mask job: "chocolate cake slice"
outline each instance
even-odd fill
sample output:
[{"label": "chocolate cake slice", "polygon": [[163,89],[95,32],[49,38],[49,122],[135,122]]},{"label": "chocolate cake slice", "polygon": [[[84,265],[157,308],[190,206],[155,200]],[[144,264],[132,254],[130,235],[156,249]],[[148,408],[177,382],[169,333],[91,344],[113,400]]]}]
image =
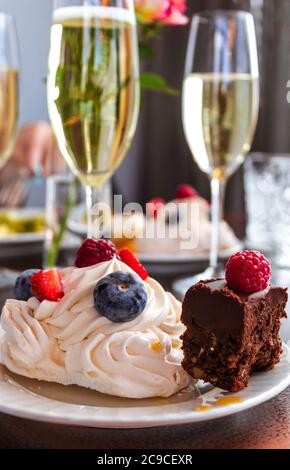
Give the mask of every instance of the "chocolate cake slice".
[{"label": "chocolate cake slice", "polygon": [[281,318],[286,317],[285,307],[287,302],[287,289],[276,287],[269,287],[259,292],[250,295],[237,293],[228,287],[225,279],[202,281],[190,288],[184,299],[181,319],[186,328],[183,338],[183,348],[184,354],[183,367],[194,378],[203,380],[228,391],[235,392],[240,390],[247,386],[250,374],[256,371],[261,371],[273,368],[279,361],[282,349],[282,345],[279,333]]}]

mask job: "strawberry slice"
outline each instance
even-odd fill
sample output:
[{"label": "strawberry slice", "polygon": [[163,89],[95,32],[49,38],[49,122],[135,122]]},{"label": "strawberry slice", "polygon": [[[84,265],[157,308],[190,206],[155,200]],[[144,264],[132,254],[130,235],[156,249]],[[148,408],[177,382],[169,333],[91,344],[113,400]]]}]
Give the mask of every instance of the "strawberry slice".
[{"label": "strawberry slice", "polygon": [[122,262],[126,264],[132,269],[139,275],[141,279],[145,281],[148,277],[148,273],[147,271],[140,262],[128,248],[124,248],[119,251],[119,256]]},{"label": "strawberry slice", "polygon": [[53,269],[43,270],[35,274],[31,277],[31,282],[32,292],[35,297],[40,301],[47,300],[55,302],[59,301],[64,295],[63,286],[63,281],[61,273],[55,268]]}]

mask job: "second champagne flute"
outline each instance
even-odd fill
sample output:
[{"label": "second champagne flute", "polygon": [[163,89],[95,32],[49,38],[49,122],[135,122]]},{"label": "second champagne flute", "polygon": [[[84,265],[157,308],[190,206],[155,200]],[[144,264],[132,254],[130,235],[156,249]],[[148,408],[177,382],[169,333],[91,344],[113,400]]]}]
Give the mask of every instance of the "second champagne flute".
[{"label": "second champagne flute", "polygon": [[49,61],[48,98],[50,117],[62,153],[73,173],[78,176],[85,186],[87,195],[87,234],[90,238],[93,234],[92,208],[95,194],[97,200],[99,191],[115,171],[125,157],[135,132],[139,109],[140,94],[138,48],[136,23],[133,0],[55,0],[51,38],[51,47]]},{"label": "second champagne flute", "polygon": [[19,62],[18,41],[15,22],[13,17],[4,13],[0,13],[0,168],[4,165],[12,153],[16,134],[18,121],[19,95]]},{"label": "second champagne flute", "polygon": [[186,67],[183,88],[183,122],[186,138],[195,161],[201,170],[209,176],[211,186],[212,216],[212,228],[210,258],[210,266],[206,271],[195,276],[176,282],[174,287],[177,294],[181,297],[191,285],[199,280],[220,277],[218,266],[219,228],[221,217],[224,188],[227,179],[243,161],[244,157],[250,150],[257,122],[259,102],[259,78],[257,49],[254,22],[251,14],[243,11],[225,10],[212,10],[193,16],[187,51]]}]

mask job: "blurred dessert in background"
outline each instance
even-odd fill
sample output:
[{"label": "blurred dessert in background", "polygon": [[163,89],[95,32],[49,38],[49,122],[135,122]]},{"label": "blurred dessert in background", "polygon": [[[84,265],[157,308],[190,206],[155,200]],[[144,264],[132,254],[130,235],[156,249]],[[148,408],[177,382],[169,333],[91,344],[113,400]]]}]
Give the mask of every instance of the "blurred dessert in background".
[{"label": "blurred dessert in background", "polygon": [[0,210],[0,237],[7,237],[7,235],[11,235],[27,233],[37,233],[45,231],[45,218],[44,214],[39,211],[33,211],[17,209],[13,210]]},{"label": "blurred dessert in background", "polygon": [[[206,253],[210,251],[211,235],[210,206],[207,200],[201,197],[195,189],[188,185],[180,185],[177,189],[174,199],[168,202],[160,198],[153,198],[146,206],[146,216],[142,213],[130,214],[116,214],[112,216],[112,224],[116,223],[117,231],[114,225],[114,243],[120,248],[127,246],[136,253],[149,254],[160,254],[164,255]],[[220,250],[225,250],[238,246],[240,242],[227,222],[221,221],[219,234]]]}]

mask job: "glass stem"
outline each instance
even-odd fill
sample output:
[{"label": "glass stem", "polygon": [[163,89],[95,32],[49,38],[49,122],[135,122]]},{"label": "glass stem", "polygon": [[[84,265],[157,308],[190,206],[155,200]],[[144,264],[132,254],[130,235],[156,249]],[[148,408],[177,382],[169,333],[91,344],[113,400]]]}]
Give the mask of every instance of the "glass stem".
[{"label": "glass stem", "polygon": [[93,189],[88,184],[85,189],[86,189],[86,200],[87,220],[87,236],[88,238],[92,238],[93,234],[93,219],[92,215],[93,199]]},{"label": "glass stem", "polygon": [[87,238],[94,238],[98,239],[103,235],[101,229],[100,231],[100,226],[98,218],[100,216],[95,205],[102,202],[102,188],[86,186],[86,198],[87,220]]},{"label": "glass stem", "polygon": [[210,267],[213,271],[214,275],[218,273],[219,237],[219,227],[221,219],[224,191],[225,185],[225,181],[226,180],[214,177],[211,180],[211,238],[210,261]]}]

